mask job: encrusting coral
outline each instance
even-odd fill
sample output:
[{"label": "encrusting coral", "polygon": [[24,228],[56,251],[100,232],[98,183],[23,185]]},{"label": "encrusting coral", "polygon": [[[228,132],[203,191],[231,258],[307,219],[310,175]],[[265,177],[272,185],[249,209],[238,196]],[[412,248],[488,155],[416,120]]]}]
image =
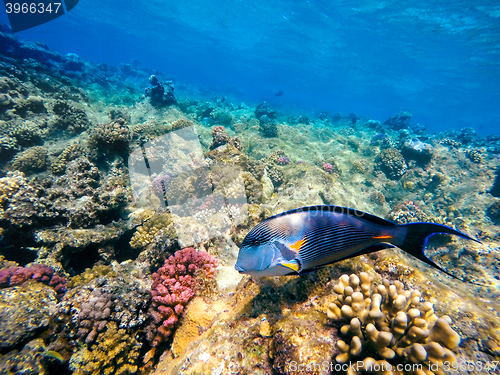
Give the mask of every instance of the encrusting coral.
[{"label": "encrusting coral", "polygon": [[[418,290],[406,290],[401,282],[396,281],[392,284],[386,280],[376,288],[372,283],[372,278],[363,271],[359,277],[353,274],[340,276],[339,283],[333,287],[338,299],[328,306],[327,314],[330,319],[348,321],[341,328],[340,333],[350,338],[350,343],[342,340],[337,341],[337,346],[341,353],[334,359],[339,363],[353,362],[364,356],[365,369],[376,364],[386,369],[392,368],[388,361],[422,364],[426,374],[443,374],[444,362],[451,364],[457,360],[452,351],[460,345],[460,337],[450,326],[451,320],[448,316],[436,317],[431,302],[422,302],[420,298],[421,294]],[[350,364],[348,374],[360,373]],[[377,359],[368,356],[373,354]],[[394,373],[389,371],[383,374]]]},{"label": "encrusting coral", "polygon": [[150,217],[138,228],[132,237],[130,243],[131,247],[135,249],[144,247],[154,241],[155,237],[162,233],[171,238],[175,237],[175,230],[174,225],[171,214],[164,212],[162,213],[157,213]]}]

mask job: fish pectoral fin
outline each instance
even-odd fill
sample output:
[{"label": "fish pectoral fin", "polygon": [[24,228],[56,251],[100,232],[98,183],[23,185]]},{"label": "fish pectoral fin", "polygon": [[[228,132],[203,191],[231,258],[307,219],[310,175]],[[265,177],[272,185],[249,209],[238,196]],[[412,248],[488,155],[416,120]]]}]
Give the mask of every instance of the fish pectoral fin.
[{"label": "fish pectoral fin", "polygon": [[300,268],[300,267],[299,263],[295,260],[291,261],[289,261],[278,263],[279,265],[290,269],[295,272],[299,272]]}]

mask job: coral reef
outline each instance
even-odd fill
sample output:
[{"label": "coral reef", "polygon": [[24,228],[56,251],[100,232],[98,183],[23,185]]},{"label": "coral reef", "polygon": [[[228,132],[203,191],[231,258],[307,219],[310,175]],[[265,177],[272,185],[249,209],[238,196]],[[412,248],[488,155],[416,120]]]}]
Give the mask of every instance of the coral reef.
[{"label": "coral reef", "polygon": [[218,266],[217,259],[202,251],[198,251],[193,248],[186,248],[178,251],[166,261],[163,267],[153,274],[153,283],[151,289],[151,294],[153,299],[152,306],[150,311],[157,326],[156,330],[152,330],[148,332],[148,339],[155,347],[170,336],[177,325],[179,318],[188,302],[195,294],[194,290],[196,283],[195,277],[200,274],[196,272],[199,270],[207,277],[213,277],[215,270]]},{"label": "coral reef", "polygon": [[411,201],[407,201],[395,206],[387,215],[387,219],[391,220],[397,224],[403,224],[419,222],[432,222],[433,220],[423,211],[422,211],[418,205]]},{"label": "coral reef", "polygon": [[54,194],[57,196],[56,205],[61,216],[68,220],[68,226],[72,228],[84,228],[94,225],[99,222],[107,223],[111,219],[119,217],[120,212],[127,203],[129,198],[126,188],[109,180],[103,181],[96,166],[84,157],[80,157],[67,165],[65,174],[57,179],[53,184]]},{"label": "coral reef", "polygon": [[98,125],[93,131],[89,139],[90,147],[94,145],[103,152],[106,153],[110,152],[127,153],[129,143],[131,139],[130,131],[124,119],[119,118],[109,123]]},{"label": "coral reef", "polygon": [[42,171],[46,169],[47,165],[47,148],[40,146],[36,146],[28,149],[16,155],[14,159],[11,164],[11,168],[25,173],[34,173]]},{"label": "coral reef", "polygon": [[52,121],[51,126],[57,129],[68,130],[71,134],[79,133],[84,131],[90,127],[90,122],[85,112],[85,111],[66,101],[58,100],[54,105],[52,109],[53,113],[57,115],[56,119]]},{"label": "coral reef", "polygon": [[209,149],[212,150],[216,148],[226,144],[229,143],[236,148],[240,149],[240,142],[236,136],[232,139],[228,136],[224,127],[225,126],[216,126],[212,131],[212,137],[213,139]]},{"label": "coral reef", "polygon": [[355,160],[354,162],[353,160],[352,166],[350,170],[353,173],[361,173],[359,174],[366,173],[368,170],[368,166],[364,162],[359,160]]},{"label": "coral reef", "polygon": [[341,172],[334,160],[330,161],[332,162],[327,162],[323,163],[322,167],[324,171],[330,174],[335,174],[333,175],[340,176],[341,174]]},{"label": "coral reef", "polygon": [[210,112],[210,118],[214,120],[217,123],[224,125],[229,126],[232,124],[234,117],[229,111],[220,108],[216,108]]},{"label": "coral reef", "polygon": [[266,101],[257,106],[254,113],[255,113],[255,117],[260,121],[263,116],[267,116],[267,119],[270,120],[275,118],[276,114],[277,111],[269,107],[269,106]]},{"label": "coral reef", "polygon": [[8,137],[15,139],[17,145],[21,146],[26,147],[37,145],[41,145],[43,142],[43,136],[45,132],[40,128],[44,126],[44,124],[37,121],[29,120],[24,121],[12,121],[4,123],[0,127],[0,133]]},{"label": "coral reef", "polygon": [[185,119],[178,119],[171,124],[171,129],[172,131],[176,131],[184,128],[193,126],[194,125],[193,122]]},{"label": "coral reef", "polygon": [[405,174],[407,169],[407,165],[401,153],[397,149],[393,148],[389,148],[382,151],[375,159],[376,167],[382,171],[388,178],[394,180],[398,180]]},{"label": "coral reef", "polygon": [[7,228],[21,228],[35,225],[45,220],[49,220],[58,216],[58,213],[49,205],[43,199],[39,199],[39,193],[37,189],[30,185],[25,178],[23,173],[15,171],[16,172],[9,172],[6,177],[0,179],[0,222]]},{"label": "coral reef", "polygon": [[480,164],[484,162],[484,158],[482,154],[479,150],[471,149],[466,149],[465,152],[466,157],[472,162],[478,164]]},{"label": "coral reef", "polygon": [[22,374],[45,375],[59,368],[56,366],[50,366],[55,361],[62,361],[57,352],[51,351],[47,349],[42,339],[37,338],[24,345],[21,351],[14,350],[2,356],[0,354],[0,368],[4,374]]},{"label": "coral reef", "polygon": [[428,164],[431,160],[433,155],[433,150],[431,145],[418,140],[411,139],[404,142],[402,152],[403,157],[407,160],[414,160],[420,165],[424,165]]},{"label": "coral reef", "polygon": [[492,221],[497,225],[500,225],[500,201],[496,200],[493,204],[488,207],[487,214]]},{"label": "coral reef", "polygon": [[66,280],[55,272],[53,268],[42,264],[33,264],[28,267],[20,267],[16,266],[0,269],[0,288],[3,288],[20,285],[29,280],[32,280],[40,282],[52,287],[60,298],[66,291]]},{"label": "coral reef", "polygon": [[285,156],[280,156],[276,162],[276,164],[280,165],[282,166],[287,165],[291,163],[291,159],[289,157]]},{"label": "coral reef", "polygon": [[167,188],[172,180],[171,176],[167,174],[161,174],[159,175],[153,179],[153,185],[154,191],[162,197],[166,195]]},{"label": "coral reef", "polygon": [[175,238],[176,234],[171,214],[164,212],[162,213],[155,213],[150,217],[140,226],[136,230],[130,241],[130,246],[133,248],[142,248],[153,242],[156,237],[164,238]]},{"label": "coral reef", "polygon": [[98,337],[96,343],[91,347],[84,347],[77,352],[71,357],[70,364],[70,368],[75,375],[85,375],[90,374],[94,375],[103,374],[133,374],[139,371],[141,349],[144,343],[139,342],[136,338],[128,334],[125,328],[118,329],[116,322],[111,322],[107,324],[106,331]]},{"label": "coral reef", "polygon": [[454,148],[458,148],[462,146],[462,143],[454,140],[455,139],[449,138],[443,138],[439,143],[446,146],[450,146]]},{"label": "coral reef", "polygon": [[2,350],[10,348],[30,338],[34,337],[36,333],[50,324],[50,320],[57,310],[56,305],[57,301],[55,292],[52,288],[40,283],[34,282],[30,282],[21,286],[17,286],[0,289],[0,310],[3,312],[0,315],[0,349]]},{"label": "coral reef", "polygon": [[74,143],[65,148],[52,162],[50,166],[51,172],[55,175],[61,175],[65,172],[67,164],[72,161],[84,155],[84,147],[77,143]]},{"label": "coral reef", "polygon": [[452,350],[456,349],[460,343],[460,337],[451,327],[451,320],[447,315],[439,318],[434,313],[433,305],[429,302],[421,302],[421,292],[412,289],[406,290],[401,282],[396,281],[392,284],[386,280],[376,288],[367,273],[362,272],[359,276],[353,275],[342,275],[334,288],[338,300],[328,305],[328,318],[335,320],[341,320],[347,322],[339,331],[350,339],[350,344],[343,340],[337,341],[337,346],[341,353],[336,356],[336,363],[351,363],[348,374],[356,374],[360,373],[353,364],[357,359],[361,359],[369,353],[373,353],[377,358],[364,358],[365,367],[376,363],[390,369],[389,360],[398,359],[407,363],[422,364],[428,374],[441,374],[446,363],[456,363],[457,359]]},{"label": "coral reef", "polygon": [[384,124],[389,126],[394,129],[398,130],[400,129],[407,128],[410,126],[410,122],[412,115],[410,112],[406,112],[402,111],[392,116],[384,122]]},{"label": "coral reef", "polygon": [[[422,363],[425,373],[442,373],[441,360],[457,358],[459,363],[494,361],[499,352],[498,251],[500,216],[500,135],[481,136],[472,128],[430,134],[422,125],[410,125],[411,113],[400,112],[383,123],[351,113],[347,116],[303,110],[301,116],[281,113],[264,103],[254,108],[180,82],[183,99],[176,100],[172,82],[159,82],[159,74],[135,62],[118,66],[88,63],[75,54],[59,55],[42,43],[21,41],[5,26],[0,25],[0,288],[2,308],[0,327],[0,367],[4,373],[147,374],[161,360],[157,373],[170,374],[240,373],[293,375],[325,372],[312,365],[332,361],[332,357],[368,366]],[[449,224],[480,239],[484,245],[434,239],[426,251],[471,280],[482,277],[490,287],[436,278],[423,272],[396,248],[358,257],[299,277],[254,278],[238,274],[233,267],[240,243],[251,228],[270,216],[289,209],[315,204],[333,204],[361,209],[400,224],[423,221]],[[346,279],[334,286],[339,275],[365,270],[378,279],[376,271],[405,283],[411,290],[396,282],[373,286],[364,274]],[[145,151],[150,168],[134,178],[135,166],[143,165]],[[449,351],[459,342],[451,327],[463,337],[456,354]],[[341,319],[328,319],[325,310],[336,299],[328,314]],[[65,288],[62,276],[73,275]],[[149,76],[151,86],[143,92]]]}]

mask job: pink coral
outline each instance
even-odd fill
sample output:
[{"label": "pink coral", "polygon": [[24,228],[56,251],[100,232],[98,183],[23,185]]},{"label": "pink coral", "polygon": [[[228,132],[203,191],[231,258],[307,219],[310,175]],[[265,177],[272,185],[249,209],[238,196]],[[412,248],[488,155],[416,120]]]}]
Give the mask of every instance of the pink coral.
[{"label": "pink coral", "polygon": [[329,173],[333,173],[333,165],[329,163],[324,163],[323,166],[324,171],[328,172]]},{"label": "pink coral", "polygon": [[12,286],[20,285],[29,280],[35,280],[53,287],[59,298],[66,292],[66,279],[55,273],[53,268],[45,265],[37,264],[33,264],[29,267],[20,267],[16,266],[7,268],[0,270],[0,288]]},{"label": "pink coral", "polygon": [[291,161],[291,159],[289,157],[285,156],[281,156],[277,159],[276,163],[280,165],[288,165]]},{"label": "pink coral", "polygon": [[213,277],[218,264],[217,259],[205,252],[189,247],[178,251],[167,259],[163,267],[159,268],[157,272],[152,275],[153,281],[151,289],[151,293],[153,301],[150,311],[155,323],[158,327],[155,337],[148,337],[152,342],[152,346],[156,346],[167,339],[172,333],[184,308],[194,295],[195,280],[198,270],[202,270],[207,277]]}]

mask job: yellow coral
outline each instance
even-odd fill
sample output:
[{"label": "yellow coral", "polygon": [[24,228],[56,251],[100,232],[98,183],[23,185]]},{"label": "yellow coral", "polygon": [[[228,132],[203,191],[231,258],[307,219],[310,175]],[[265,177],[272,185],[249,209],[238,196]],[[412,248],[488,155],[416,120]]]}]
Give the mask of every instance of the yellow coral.
[{"label": "yellow coral", "polygon": [[131,247],[136,249],[139,248],[144,247],[150,243],[152,243],[155,237],[163,230],[173,230],[173,221],[171,215],[165,212],[163,213],[157,213],[152,216],[139,227],[134,234],[130,242]]},{"label": "yellow coral", "polygon": [[96,375],[104,374],[106,375],[133,374],[138,371],[138,367],[140,352],[142,345],[134,338],[126,334],[125,329],[118,329],[116,322],[108,322],[106,332],[100,334],[95,344],[91,347],[85,347],[81,349],[71,357],[70,366],[74,370],[73,374],[78,375],[85,375],[89,374]]},{"label": "yellow coral", "polygon": [[[416,290],[406,290],[401,282],[396,281],[392,284],[386,280],[376,288],[372,284],[372,279],[365,273],[361,273],[359,277],[355,275],[342,275],[333,289],[337,295],[337,300],[328,306],[327,314],[330,319],[339,320],[348,320],[349,323],[341,327],[341,333],[351,338],[350,344],[342,340],[337,341],[337,346],[341,352],[336,358],[337,363],[345,363],[360,355],[365,346],[377,353],[381,360],[377,362],[373,359],[365,359],[367,365],[378,363],[390,368],[388,360],[398,357],[412,363],[423,365],[428,375],[441,374],[444,363],[452,363],[457,361],[451,350],[456,349],[460,343],[460,337],[450,326],[451,320],[447,315],[439,318],[434,314],[433,305],[429,302],[422,303],[420,299],[421,293]],[[351,366],[348,374],[358,374],[357,370]]]},{"label": "yellow coral", "polygon": [[195,297],[189,304],[181,326],[177,330],[174,337],[171,349],[174,357],[177,357],[185,351],[189,344],[199,338],[203,332],[207,330],[215,318],[216,314],[215,310],[210,308],[210,306],[200,297]]},{"label": "yellow coral", "polygon": [[58,175],[65,173],[67,163],[77,158],[83,154],[84,149],[80,144],[76,143],[70,145],[64,149],[62,153],[56,158],[52,162],[50,167],[53,174]]},{"label": "yellow coral", "polygon": [[0,179],[0,206],[3,206],[9,198],[15,194],[19,189],[20,186],[25,183],[24,174],[18,171],[8,172],[6,177]]},{"label": "yellow coral", "polygon": [[194,124],[190,121],[182,118],[175,121],[171,124],[171,127],[172,131],[175,131],[183,128],[193,126]]},{"label": "yellow coral", "polygon": [[82,285],[86,285],[92,280],[100,276],[107,276],[112,277],[116,276],[115,273],[110,266],[102,265],[97,263],[92,269],[88,268],[82,273],[73,277],[68,284],[68,288],[74,288]]}]

